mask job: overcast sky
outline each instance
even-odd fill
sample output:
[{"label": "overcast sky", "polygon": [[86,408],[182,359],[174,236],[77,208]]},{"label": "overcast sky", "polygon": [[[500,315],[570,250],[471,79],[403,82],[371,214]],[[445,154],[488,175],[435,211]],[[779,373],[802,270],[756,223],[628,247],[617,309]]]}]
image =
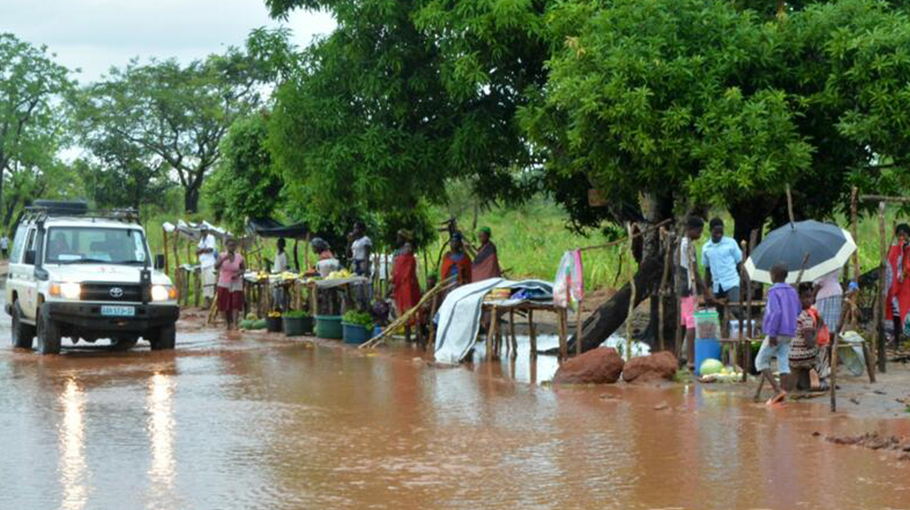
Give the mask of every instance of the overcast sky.
[{"label": "overcast sky", "polygon": [[329,33],[334,27],[334,22],[329,14],[300,11],[293,12],[285,23],[270,19],[263,0],[0,0],[0,32],[11,32],[21,39],[37,45],[46,44],[49,50],[57,54],[57,60],[72,69],[82,68],[76,79],[83,83],[97,79],[112,66],[122,67],[133,57],[163,59],[175,57],[185,62],[221,51],[227,46],[242,44],[250,31],[256,27],[284,25],[293,30],[295,43],[303,47],[316,35]]}]

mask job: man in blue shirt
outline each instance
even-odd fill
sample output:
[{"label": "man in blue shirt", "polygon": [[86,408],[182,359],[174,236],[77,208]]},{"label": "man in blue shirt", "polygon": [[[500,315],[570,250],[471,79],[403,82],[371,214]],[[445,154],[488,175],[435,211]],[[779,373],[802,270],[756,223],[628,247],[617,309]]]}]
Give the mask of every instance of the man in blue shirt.
[{"label": "man in blue shirt", "polygon": [[[705,268],[706,274],[706,286],[711,289],[715,302],[724,298],[728,304],[740,303],[740,273],[742,261],[742,251],[734,239],[724,236],[724,222],[719,218],[714,218],[709,222],[711,238],[702,248],[702,264]],[[732,306],[731,310],[734,316],[738,318],[740,313],[738,306]],[[718,311],[722,317],[724,307],[718,304]]]}]

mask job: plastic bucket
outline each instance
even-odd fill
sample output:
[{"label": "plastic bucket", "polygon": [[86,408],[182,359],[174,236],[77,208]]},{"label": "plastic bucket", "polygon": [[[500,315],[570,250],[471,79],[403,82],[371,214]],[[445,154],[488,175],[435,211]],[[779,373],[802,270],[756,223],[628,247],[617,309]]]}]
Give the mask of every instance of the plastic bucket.
[{"label": "plastic bucket", "polygon": [[693,313],[696,324],[696,338],[701,339],[717,339],[720,335],[718,313],[712,310]]},{"label": "plastic bucket", "polygon": [[357,344],[357,345],[365,343],[370,337],[370,331],[365,327],[358,325],[350,324],[343,322],[340,324],[342,325],[344,342],[348,344]]},{"label": "plastic bucket", "polygon": [[313,321],[312,317],[282,317],[282,324],[285,335],[290,337],[295,336],[302,336],[310,333],[313,328]]},{"label": "plastic bucket", "polygon": [[267,317],[266,322],[268,332],[281,332],[283,328],[283,317]]},{"label": "plastic bucket", "polygon": [[315,330],[317,338],[340,340],[343,338],[343,330],[341,322],[341,316],[315,316]]},{"label": "plastic bucket", "polygon": [[700,368],[703,362],[707,359],[712,359],[721,360],[722,350],[720,342],[716,339],[706,339],[698,338],[695,342],[695,371],[696,375],[700,375]]},{"label": "plastic bucket", "polygon": [[380,326],[374,326],[373,330],[372,331],[371,338],[374,338],[378,336],[382,333],[384,327]]}]

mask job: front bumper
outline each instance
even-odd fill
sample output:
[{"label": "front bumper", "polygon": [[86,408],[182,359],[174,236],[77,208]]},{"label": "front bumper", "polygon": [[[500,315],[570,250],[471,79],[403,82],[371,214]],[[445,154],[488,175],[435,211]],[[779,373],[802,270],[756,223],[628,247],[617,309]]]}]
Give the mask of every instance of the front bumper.
[{"label": "front bumper", "polygon": [[102,332],[144,332],[150,329],[175,324],[179,317],[179,307],[175,305],[154,305],[130,304],[125,306],[135,306],[135,317],[114,317],[102,316],[101,311],[102,303],[64,302],[46,302],[41,307],[49,307],[50,318],[57,322],[83,330]]}]

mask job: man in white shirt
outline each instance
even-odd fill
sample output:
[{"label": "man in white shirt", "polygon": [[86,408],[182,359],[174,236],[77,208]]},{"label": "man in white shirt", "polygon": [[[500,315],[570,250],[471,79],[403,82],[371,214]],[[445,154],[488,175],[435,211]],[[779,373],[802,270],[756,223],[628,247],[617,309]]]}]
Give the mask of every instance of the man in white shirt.
[{"label": "man in white shirt", "polygon": [[353,272],[357,275],[367,277],[371,277],[370,266],[370,259],[372,244],[370,239],[365,232],[365,225],[361,222],[357,222],[351,235],[353,241],[351,245],[351,251],[353,263]]},{"label": "man in white shirt", "polygon": [[216,256],[215,254],[217,242],[215,236],[211,234],[207,227],[203,226],[200,232],[201,236],[196,252],[200,266],[202,282],[202,292],[204,299],[206,309],[210,309],[215,295],[216,285],[216,274],[215,270]]},{"label": "man in white shirt", "polygon": [[[277,251],[274,257],[272,268],[272,273],[276,274],[280,274],[288,270],[288,259],[286,251],[286,242],[284,238],[279,238],[277,242]],[[288,302],[286,289],[280,285],[275,285],[272,290],[273,306],[276,310],[283,311],[288,310]]]},{"label": "man in white shirt", "polygon": [[2,258],[7,260],[8,256],[9,240],[7,236],[3,235],[0,239],[0,252],[2,252]]}]

